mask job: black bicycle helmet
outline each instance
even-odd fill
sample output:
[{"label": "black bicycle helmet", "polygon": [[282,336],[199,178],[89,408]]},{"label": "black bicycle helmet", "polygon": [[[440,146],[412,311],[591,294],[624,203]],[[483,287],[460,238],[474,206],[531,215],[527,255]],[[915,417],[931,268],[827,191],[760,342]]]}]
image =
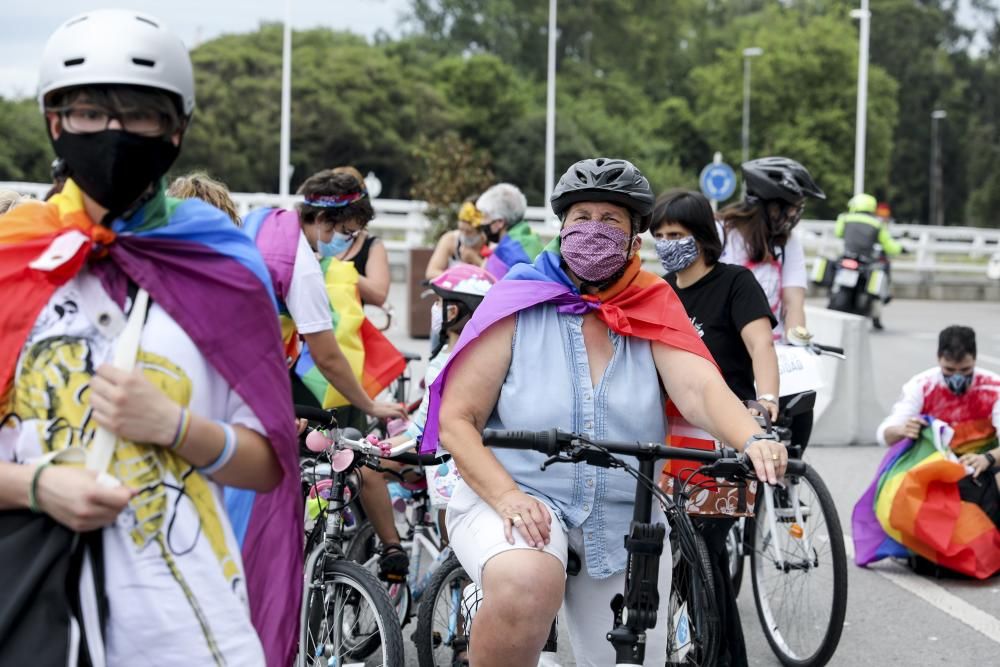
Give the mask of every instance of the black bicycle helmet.
[{"label": "black bicycle helmet", "polygon": [[634,165],[627,160],[602,158],[580,160],[569,168],[560,179],[553,192],[550,201],[554,213],[560,218],[572,204],[583,201],[601,201],[619,204],[640,216],[640,223],[636,233],[642,233],[649,227],[655,198],[648,181]]},{"label": "black bicycle helmet", "polygon": [[780,200],[793,205],[807,197],[826,199],[825,194],[814,182],[808,170],[797,161],[780,156],[760,158],[743,163],[741,167],[746,186],[746,194],[764,201]]}]

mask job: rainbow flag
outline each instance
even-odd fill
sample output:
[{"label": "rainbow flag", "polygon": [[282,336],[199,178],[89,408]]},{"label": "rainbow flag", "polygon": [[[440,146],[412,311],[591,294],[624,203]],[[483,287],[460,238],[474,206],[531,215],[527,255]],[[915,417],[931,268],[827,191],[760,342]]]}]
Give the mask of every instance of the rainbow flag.
[{"label": "rainbow flag", "polygon": [[987,578],[1000,570],[1000,532],[979,506],[960,497],[957,483],[967,475],[965,467],[956,462],[953,451],[969,451],[970,443],[980,442],[980,451],[995,445],[995,438],[987,439],[977,429],[964,427],[965,440],[956,440],[956,431],[943,421],[932,419],[917,440],[904,440],[891,447],[880,465],[875,479],[855,506],[852,521],[856,564],[863,566],[886,557],[903,557],[915,553],[943,567],[977,578]]},{"label": "rainbow flag", "polygon": [[447,363],[429,389],[429,410],[420,452],[435,452],[438,444],[438,408],[452,362],[462,350],[497,321],[525,309],[544,303],[556,304],[560,312],[582,315],[593,311],[612,330],[621,335],[635,336],[691,352],[715,362],[691,324],[683,306],[670,286],[658,276],[641,269],[638,254],[630,260],[624,275],[610,288],[595,295],[582,295],[561,267],[560,240],[557,236],[539,255],[533,264],[517,264],[502,280],[492,287],[463,330],[459,340]]},{"label": "rainbow flag", "polygon": [[493,249],[485,264],[484,268],[499,280],[504,277],[510,268],[518,264],[532,264],[543,250],[542,241],[527,222],[520,222],[509,229],[507,233]]},{"label": "rainbow flag", "polygon": [[[140,286],[183,328],[208,361],[251,408],[264,427],[283,470],[283,480],[274,492],[257,495],[248,521],[242,550],[252,618],[264,646],[269,666],[288,665],[294,656],[301,596],[302,516],[297,444],[288,375],[282,354],[277,318],[260,316],[274,311],[274,297],[266,267],[251,240],[220,211],[196,199],[179,201],[165,197],[162,183],[154,196],[130,220],[115,220],[110,228],[95,224],[84,211],[82,191],[70,180],[61,193],[46,203],[27,203],[0,217],[0,331],[0,414],[8,410],[18,357],[36,319],[57,288],[75,276],[87,263],[120,305],[125,303],[129,279]],[[64,261],[50,272],[30,267],[33,261],[52,248],[59,248]]]},{"label": "rainbow flag", "polygon": [[[359,275],[353,263],[332,258],[324,258],[321,263],[324,272],[326,289],[330,300],[336,337],[339,344],[366,393],[374,398],[405,370],[406,361],[396,348],[365,316],[358,291]],[[307,346],[303,345],[301,354],[295,367],[296,372],[324,408],[347,406],[350,402],[327,382],[316,366]]]}]

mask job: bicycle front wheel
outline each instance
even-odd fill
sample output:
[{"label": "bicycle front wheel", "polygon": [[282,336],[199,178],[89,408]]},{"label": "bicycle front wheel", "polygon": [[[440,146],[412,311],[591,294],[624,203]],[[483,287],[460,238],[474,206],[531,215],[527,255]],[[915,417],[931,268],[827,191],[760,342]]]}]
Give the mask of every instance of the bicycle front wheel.
[{"label": "bicycle front wheel", "polygon": [[765,488],[757,502],[757,510],[751,540],[751,563],[753,590],[758,615],[767,640],[778,659],[785,665],[797,667],[818,667],[826,664],[835,652],[842,633],[847,601],[847,566],[842,529],[831,494],[818,474],[808,465],[803,476],[785,476],[786,487]]},{"label": "bicycle front wheel", "polygon": [[300,646],[300,664],[304,667],[325,667],[360,662],[367,667],[393,667],[404,664],[403,638],[395,611],[385,590],[370,572],[356,563],[328,556],[321,545],[309,560],[310,573],[306,585]]},{"label": "bicycle front wheel", "polygon": [[418,623],[412,639],[416,647],[420,667],[452,667],[468,648],[468,625],[463,610],[462,599],[463,591],[472,581],[456,557],[452,554],[436,571],[422,597],[418,610]]},{"label": "bicycle front wheel", "polygon": [[[670,541],[673,556],[669,606],[670,614],[667,620],[668,642],[666,666],[671,667],[685,667],[708,666],[716,664],[720,638],[720,625],[713,579],[711,558],[703,538],[692,528],[693,544],[684,549],[676,530],[671,532]],[[688,553],[693,545],[693,553]]]}]

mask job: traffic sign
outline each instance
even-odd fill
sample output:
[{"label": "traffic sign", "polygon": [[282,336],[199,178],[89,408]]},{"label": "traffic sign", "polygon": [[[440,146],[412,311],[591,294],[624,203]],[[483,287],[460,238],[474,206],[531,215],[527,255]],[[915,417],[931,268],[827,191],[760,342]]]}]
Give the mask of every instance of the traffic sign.
[{"label": "traffic sign", "polygon": [[721,162],[716,162],[707,165],[701,172],[699,181],[701,190],[706,197],[713,200],[722,201],[727,199],[733,195],[736,189],[736,177],[733,169],[728,164]]}]

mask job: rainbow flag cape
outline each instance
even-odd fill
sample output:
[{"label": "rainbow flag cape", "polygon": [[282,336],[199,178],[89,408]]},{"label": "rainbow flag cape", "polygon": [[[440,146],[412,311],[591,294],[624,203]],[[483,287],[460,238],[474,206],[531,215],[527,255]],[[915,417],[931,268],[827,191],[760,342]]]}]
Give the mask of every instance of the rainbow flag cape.
[{"label": "rainbow flag cape", "polygon": [[492,287],[465,327],[447,363],[429,389],[429,410],[420,452],[435,452],[438,444],[438,413],[442,392],[454,361],[461,351],[497,321],[525,309],[544,303],[556,304],[559,312],[583,315],[593,311],[613,331],[621,335],[638,337],[695,353],[714,363],[712,357],[691,324],[683,306],[671,287],[657,275],[641,269],[638,254],[631,259],[623,276],[612,286],[596,295],[582,295],[561,267],[560,240],[557,236],[539,255],[533,264],[518,264],[499,282]]},{"label": "rainbow flag cape", "polygon": [[527,222],[522,221],[511,227],[507,233],[493,249],[485,264],[484,268],[499,280],[504,277],[510,268],[518,264],[532,264],[543,250],[543,245],[540,239]]},{"label": "rainbow flag cape", "polygon": [[[325,257],[321,262],[324,273],[327,292],[330,299],[336,338],[363,388],[370,397],[375,397],[405,370],[406,361],[397,349],[365,316],[358,292],[359,275],[353,263]],[[307,346],[303,345],[301,354],[295,367],[296,372],[324,408],[347,406],[350,402],[327,382],[315,365]]]},{"label": "rainbow flag cape", "polygon": [[932,420],[917,440],[904,440],[891,447],[880,465],[875,479],[855,506],[852,516],[852,528],[856,564],[863,566],[886,557],[902,557],[915,553],[943,567],[977,578],[987,578],[1000,570],[1000,532],[979,506],[960,497],[957,483],[967,475],[965,468],[954,459],[953,451],[968,451],[969,442],[982,442],[980,449],[989,449],[996,440],[983,440],[983,434],[967,433],[972,440],[956,442],[955,433],[944,421]]},{"label": "rainbow flag cape", "polygon": [[[252,617],[271,666],[288,665],[294,655],[301,595],[302,516],[297,443],[286,366],[282,357],[277,318],[260,316],[274,311],[274,298],[265,266],[252,242],[220,211],[196,199],[181,201],[165,197],[163,187],[129,220],[116,220],[110,228],[95,224],[84,211],[82,191],[70,180],[61,193],[46,203],[24,203],[0,218],[0,367],[0,413],[8,411],[18,357],[36,319],[57,288],[75,276],[87,263],[120,305],[125,303],[129,279],[147,290],[153,300],[183,328],[207,360],[251,408],[264,427],[285,474],[277,490],[256,497],[247,525],[242,549]],[[30,267],[38,257],[58,247],[63,261],[50,271]]]},{"label": "rainbow flag cape", "polygon": [[253,239],[268,269],[275,293],[286,359],[291,365],[298,358],[300,351],[299,341],[295,324],[289,313],[285,304],[294,272],[296,256],[302,232],[297,211],[273,208],[264,208],[251,211],[243,219],[242,231]]}]

